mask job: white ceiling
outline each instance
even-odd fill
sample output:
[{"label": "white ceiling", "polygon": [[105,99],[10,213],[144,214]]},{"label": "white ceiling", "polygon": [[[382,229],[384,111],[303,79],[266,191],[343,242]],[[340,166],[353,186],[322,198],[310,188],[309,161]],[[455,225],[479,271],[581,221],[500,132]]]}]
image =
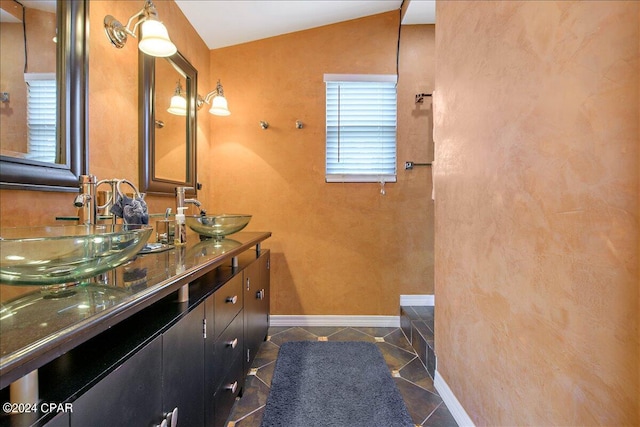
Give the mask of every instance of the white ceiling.
[{"label": "white ceiling", "polygon": [[[280,35],[399,9],[403,0],[197,0],[174,0],[210,49],[214,49]],[[407,25],[418,24],[435,24],[435,0],[404,0],[410,1],[402,23]]]},{"label": "white ceiling", "polygon": [[[4,3],[2,7],[12,7],[17,15],[21,16],[22,12],[20,4],[26,8],[32,8],[41,10],[52,13],[56,13],[56,0],[21,0],[20,3]],[[23,22],[15,17],[0,7],[0,22],[15,23]]]}]

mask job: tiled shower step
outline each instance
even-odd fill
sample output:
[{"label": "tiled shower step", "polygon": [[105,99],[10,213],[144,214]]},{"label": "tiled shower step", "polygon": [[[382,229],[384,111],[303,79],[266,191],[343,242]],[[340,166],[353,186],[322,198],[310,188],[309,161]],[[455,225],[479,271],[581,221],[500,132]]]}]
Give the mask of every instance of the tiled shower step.
[{"label": "tiled shower step", "polygon": [[434,307],[418,306],[409,306],[405,307],[401,307],[401,327],[405,335],[416,352],[419,358],[433,379],[435,373],[436,359],[434,349],[434,335],[433,331],[434,313]]}]

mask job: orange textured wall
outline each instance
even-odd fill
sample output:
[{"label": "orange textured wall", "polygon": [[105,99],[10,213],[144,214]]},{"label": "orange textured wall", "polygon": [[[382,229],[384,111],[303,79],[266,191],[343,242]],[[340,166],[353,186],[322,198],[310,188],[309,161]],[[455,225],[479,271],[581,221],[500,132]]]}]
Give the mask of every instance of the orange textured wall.
[{"label": "orange textured wall", "polygon": [[[27,120],[27,92],[24,73],[56,73],[55,67],[56,45],[52,39],[56,32],[56,14],[30,8],[25,8],[25,24],[3,22],[0,26],[0,48],[3,59],[0,63],[0,90],[9,92],[10,102],[0,104],[0,138],[3,155],[22,157],[21,153],[28,153]],[[2,6],[7,8],[10,13],[16,14],[22,22],[22,8],[16,3],[3,2]],[[27,41],[27,59],[25,62],[25,37]]]},{"label": "orange textured wall", "polygon": [[[430,169],[424,168],[408,172],[402,167],[404,160],[431,161],[432,147],[430,136],[430,102],[418,107],[413,100],[416,91],[432,91],[434,32],[432,25],[403,30],[398,93],[398,182],[386,184],[386,195],[380,195],[380,184],[326,184],[324,175],[325,115],[324,73],[395,74],[399,12],[383,14],[211,51],[211,88],[221,78],[232,115],[224,118],[216,117],[211,122],[212,157],[199,161],[212,170],[210,187],[213,211],[254,214],[247,230],[271,230],[274,236],[264,243],[272,250],[272,313],[294,315],[398,315],[399,295],[432,293],[433,269],[431,182]],[[262,119],[271,125],[263,131],[258,124]],[[295,129],[295,120],[304,122],[304,129]]]},{"label": "orange textured wall", "polygon": [[[111,1],[93,0],[89,2],[90,16],[89,77],[89,142],[90,159],[89,172],[100,178],[125,178],[137,184],[138,180],[138,57],[137,40],[130,38],[125,47],[119,50],[112,46],[102,30],[104,15],[111,14],[125,24],[129,17],[141,9],[143,2],[133,1]],[[21,226],[55,224],[54,217],[61,215],[76,215],[76,210],[73,206],[73,193],[65,193],[7,190],[0,190],[0,226]],[[160,17],[168,29],[171,37],[181,53],[198,69],[199,82],[209,81],[209,50],[172,0],[154,0]],[[198,157],[203,158],[208,157],[209,143],[209,115],[202,111],[198,115]],[[176,207],[173,197],[147,197],[150,212],[164,212],[166,207]],[[198,171],[202,179],[207,179],[210,172],[205,168]],[[197,195],[206,203],[207,193]]]},{"label": "orange textured wall", "polygon": [[438,19],[435,114],[435,214],[436,346],[439,372],[477,425],[639,425],[639,290],[638,265],[639,214],[640,2],[489,2],[437,2]]}]

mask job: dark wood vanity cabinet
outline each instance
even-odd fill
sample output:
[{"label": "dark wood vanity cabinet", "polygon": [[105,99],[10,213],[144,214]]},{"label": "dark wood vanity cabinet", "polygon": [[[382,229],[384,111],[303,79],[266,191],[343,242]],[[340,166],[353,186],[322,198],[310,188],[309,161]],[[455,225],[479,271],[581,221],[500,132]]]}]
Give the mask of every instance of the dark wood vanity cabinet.
[{"label": "dark wood vanity cabinet", "polygon": [[244,385],[245,377],[261,344],[267,336],[269,324],[270,252],[249,250],[237,256],[238,266],[220,266],[190,283],[190,302],[179,303],[173,294],[108,330],[41,369],[42,378],[49,383],[62,376],[72,375],[74,396],[56,400],[71,402],[74,410],[37,425],[82,427],[91,426],[160,426],[164,420],[171,427],[171,418],[177,414],[177,426],[224,427],[234,404]]},{"label": "dark wood vanity cabinet", "polygon": [[205,420],[207,426],[223,426],[236,398],[241,390],[243,377],[239,376],[234,368],[242,359],[242,351],[244,343],[243,301],[243,273],[236,275],[226,283],[205,301],[207,333],[206,343],[205,388],[205,399],[207,403]]},{"label": "dark wood vanity cabinet", "polygon": [[109,425],[160,425],[161,421],[176,416],[181,426],[204,426],[204,379],[202,374],[204,369],[204,339],[203,330],[204,306],[200,305],[187,314],[160,336],[156,338],[109,374],[73,403],[73,411],[70,415],[72,427],[79,427]]},{"label": "dark wood vanity cabinet", "polygon": [[73,404],[73,411],[70,415],[71,427],[76,427],[118,425],[122,426],[129,425],[149,426],[159,424],[162,413],[162,345],[162,335],[149,343],[76,400]]},{"label": "dark wood vanity cabinet", "polygon": [[180,426],[204,426],[204,379],[203,375],[204,367],[204,345],[203,322],[205,311],[204,304],[200,304],[162,335],[162,356],[163,402],[162,413],[164,417],[174,412],[177,407],[178,421]]},{"label": "dark wood vanity cabinet", "polygon": [[270,257],[268,251],[263,253],[256,261],[248,266],[244,271],[244,283],[245,287],[244,306],[245,340],[244,369],[245,373],[248,372],[261,344],[267,337],[269,325],[270,275]]}]

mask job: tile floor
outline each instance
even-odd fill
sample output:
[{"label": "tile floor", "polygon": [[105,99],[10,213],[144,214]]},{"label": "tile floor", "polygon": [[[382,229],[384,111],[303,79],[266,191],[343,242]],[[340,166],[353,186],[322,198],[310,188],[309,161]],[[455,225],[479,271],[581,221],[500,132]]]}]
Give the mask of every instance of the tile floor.
[{"label": "tile floor", "polygon": [[253,363],[253,368],[246,380],[242,397],[236,401],[226,427],[259,427],[269,391],[279,348],[284,342],[305,340],[336,341],[366,341],[376,343],[383,355],[396,382],[398,388],[404,399],[408,410],[416,426],[458,426],[434,387],[432,378],[400,328],[313,327],[270,327],[269,332],[269,339],[263,343]]}]

